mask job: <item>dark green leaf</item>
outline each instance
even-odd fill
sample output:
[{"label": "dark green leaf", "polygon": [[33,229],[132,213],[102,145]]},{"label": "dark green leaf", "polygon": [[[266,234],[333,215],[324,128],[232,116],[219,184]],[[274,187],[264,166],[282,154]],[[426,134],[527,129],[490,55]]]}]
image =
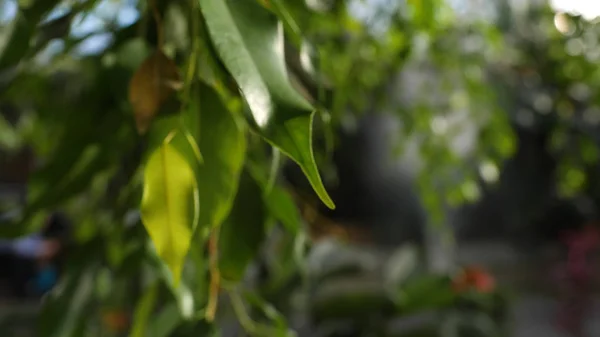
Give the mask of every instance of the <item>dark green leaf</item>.
[{"label": "dark green leaf", "polygon": [[106,168],[109,163],[108,161],[106,149],[96,144],[86,148],[81,154],[81,156],[67,172],[60,178],[54,181],[54,184],[50,184],[50,181],[46,181],[47,185],[43,186],[40,194],[34,195],[30,203],[30,209],[37,210],[52,207],[83,191],[86,187],[90,185],[92,178],[100,171]]},{"label": "dark green leaf", "polygon": [[403,311],[413,311],[447,307],[452,303],[456,296],[447,277],[434,275],[423,275],[410,280],[403,285],[399,291],[398,303]]},{"label": "dark green leaf", "polygon": [[296,234],[300,230],[302,222],[298,209],[291,195],[283,188],[279,186],[271,184],[271,178],[268,176],[266,167],[255,161],[248,164],[248,170],[251,175],[260,185],[263,191],[263,198],[270,215],[274,217],[277,221],[281,222],[286,229],[291,233]]},{"label": "dark green leaf", "polygon": [[15,150],[21,146],[22,141],[18,132],[18,130],[10,125],[3,116],[0,115],[0,148],[5,149],[11,150]]},{"label": "dark green leaf", "polygon": [[375,280],[361,277],[345,277],[343,278],[331,279],[320,282],[313,299],[311,307],[311,311],[318,317],[325,319],[354,318],[355,319],[361,318],[368,313],[383,312],[393,308],[393,304],[387,293],[381,283]]},{"label": "dark green leaf", "polygon": [[59,284],[44,299],[37,324],[37,336],[44,337],[77,337],[82,335],[83,330],[86,326],[86,315],[93,297],[97,273],[97,258],[101,249],[99,240],[95,240],[75,249],[73,257],[69,259],[69,268]]},{"label": "dark green leaf", "polygon": [[268,319],[273,322],[276,327],[282,331],[287,331],[288,325],[285,318],[277,309],[267,302],[257,294],[252,292],[244,292],[244,297],[248,303],[260,310],[264,315]]},{"label": "dark green leaf", "polygon": [[66,337],[77,336],[84,323],[84,310],[86,306],[92,298],[94,287],[94,274],[88,271],[81,275],[71,275],[62,286],[65,292],[48,299],[45,305],[45,313],[41,314],[42,320],[38,326],[39,336],[46,337]]},{"label": "dark green leaf", "polygon": [[282,223],[283,225],[290,233],[295,234],[301,229],[301,223],[302,225],[300,214],[297,207],[289,193],[279,186],[274,186],[268,194],[264,198],[270,214],[276,219]]},{"label": "dark green leaf", "polygon": [[241,177],[239,189],[232,209],[228,217],[222,225],[219,238],[219,266],[221,275],[224,280],[230,282],[239,282],[243,277],[247,267],[256,256],[258,252],[265,235],[266,209],[261,197],[261,189],[245,171]]},{"label": "dark green leaf", "polygon": [[254,123],[268,142],[277,147],[285,154],[299,164],[316,192],[324,203],[331,208],[335,207],[323,185],[315,162],[312,147],[312,129],[314,113],[313,107],[293,88],[288,79],[284,56],[284,39],[282,27],[275,16],[254,1],[199,0],[214,45],[225,66],[236,80],[244,95],[252,114]]},{"label": "dark green leaf", "polygon": [[113,111],[109,113],[100,114],[94,111],[73,116],[66,116],[64,123],[66,128],[64,134],[49,157],[47,163],[34,173],[29,182],[28,187],[29,210],[33,212],[40,209],[53,207],[80,193],[88,187],[96,175],[106,169],[133,144],[131,136],[134,131],[124,123],[123,114]]},{"label": "dark green leaf", "polygon": [[184,120],[199,147],[203,157],[203,162],[198,168],[197,175],[201,208],[199,222],[201,226],[219,226],[227,216],[231,208],[238,186],[239,178],[245,158],[246,148],[246,139],[244,127],[224,105],[218,93],[207,85],[201,83],[197,92],[198,96],[184,115]]},{"label": "dark green leaf", "polygon": [[27,53],[31,45],[38,24],[42,17],[56,5],[60,1],[56,0],[48,0],[46,1],[35,1],[33,5],[26,9],[19,10],[12,22],[8,32],[2,34],[8,34],[8,38],[3,45],[0,45],[0,73],[17,64]]},{"label": "dark green leaf", "polygon": [[172,333],[177,327],[183,321],[180,313],[176,305],[172,304],[168,304],[157,314],[149,324],[148,329],[148,337],[166,337],[171,336]]}]

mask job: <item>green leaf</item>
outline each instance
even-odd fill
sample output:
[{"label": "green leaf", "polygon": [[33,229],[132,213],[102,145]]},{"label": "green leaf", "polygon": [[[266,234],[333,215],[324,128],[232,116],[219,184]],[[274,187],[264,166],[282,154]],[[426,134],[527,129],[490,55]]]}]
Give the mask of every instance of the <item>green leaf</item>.
[{"label": "green leaf", "polygon": [[312,147],[312,132],[314,109],[290,84],[285,66],[283,29],[277,18],[254,1],[216,0],[199,0],[213,44],[225,66],[238,83],[251,111],[254,123],[259,128],[262,135],[267,141],[278,148],[298,164],[323,202],[330,208],[336,208],[323,185],[315,162]]},{"label": "green leaf", "polygon": [[289,193],[281,187],[274,186],[271,190],[265,197],[265,202],[271,215],[276,219],[282,223],[286,230],[293,234],[297,234],[301,228],[301,216],[295,203]]},{"label": "green leaf", "polygon": [[29,183],[29,199],[24,212],[19,219],[20,226],[3,225],[0,231],[0,235],[4,237],[14,237],[28,234],[38,230],[43,223],[39,221],[38,216],[44,212],[62,204],[89,188],[96,176],[110,167],[114,155],[120,153],[112,150],[113,147],[108,144],[92,144],[81,148],[74,145],[72,149],[81,149],[79,154],[71,157],[72,151],[67,151],[56,156],[44,167],[35,173]]},{"label": "green leaf", "polygon": [[261,198],[261,189],[245,171],[241,177],[239,189],[235,199],[233,207],[229,216],[222,225],[219,237],[219,267],[221,276],[225,281],[232,282],[239,282],[243,277],[247,267],[255,257],[265,236],[266,211],[265,206]]},{"label": "green leaf", "polygon": [[184,120],[197,144],[203,156],[203,163],[198,167],[197,174],[199,189],[200,203],[202,207],[199,218],[200,225],[213,227],[221,225],[230,211],[238,186],[240,176],[245,158],[246,148],[245,128],[224,105],[219,95],[213,88],[201,83],[198,89],[198,99],[194,101],[184,115]]},{"label": "green leaf", "polygon": [[158,284],[155,283],[148,288],[145,293],[139,301],[136,307],[134,318],[134,322],[130,334],[131,337],[143,337],[147,336],[146,327],[148,326],[149,320],[155,305],[158,292]]},{"label": "green leaf", "polygon": [[311,312],[317,317],[328,320],[344,318],[349,319],[359,319],[364,317],[368,313],[378,311],[386,311],[394,307],[390,298],[381,283],[366,278],[356,277],[345,277],[326,280],[322,280],[318,285],[311,303]]},{"label": "green leaf", "polygon": [[92,303],[97,276],[98,258],[102,251],[101,240],[94,240],[74,249],[73,254],[68,261],[68,268],[58,285],[43,299],[41,311],[36,326],[38,337],[72,337],[81,336],[83,331],[87,324],[86,317]]},{"label": "green leaf", "polygon": [[173,332],[183,321],[179,311],[177,305],[172,303],[165,306],[154,318],[150,323],[148,329],[148,336],[153,337],[166,337],[171,336]]},{"label": "green leaf", "polygon": [[259,163],[255,161],[248,163],[247,167],[250,174],[260,185],[263,191],[263,199],[268,209],[270,215],[274,217],[278,221],[292,234],[297,234],[301,227],[302,222],[300,214],[296,205],[291,195],[283,188],[279,186],[271,184],[271,179],[266,173],[267,169]]},{"label": "green leaf", "polygon": [[141,205],[141,218],[153,242],[159,256],[169,267],[176,285],[179,283],[183,266],[197,222],[197,216],[199,207],[197,186],[193,171],[188,162],[177,151],[172,145],[165,143],[151,155],[146,165],[144,173],[144,190]]},{"label": "green leaf", "polygon": [[29,48],[30,40],[35,30],[35,25],[32,25],[25,16],[23,12],[19,11],[9,26],[8,37],[3,46],[0,46],[0,71],[3,71],[12,66],[18,63],[27,52]]},{"label": "green leaf", "polygon": [[[232,306],[240,324],[249,336],[262,336],[285,337],[296,336],[294,332],[289,330],[284,318],[281,314],[276,311],[274,307],[266,303],[259,297],[251,293],[246,293],[243,299],[243,297],[235,290],[230,290],[229,295]],[[274,326],[264,324],[259,321],[254,321],[247,309],[244,298],[249,301],[253,306],[264,314],[265,318],[272,322]]]},{"label": "green leaf", "polygon": [[84,310],[92,298],[95,274],[90,271],[86,271],[81,275],[71,274],[62,286],[64,291],[46,300],[43,313],[41,315],[42,319],[38,326],[40,336],[47,337],[64,337],[77,336],[79,331],[84,325]]},{"label": "green leaf", "polygon": [[191,280],[189,283],[190,291],[193,295],[195,303],[198,303],[197,307],[205,307],[206,302],[208,301],[209,289],[209,262],[205,253],[205,250],[207,242],[206,238],[207,234],[197,230],[190,252],[188,256],[192,267]]},{"label": "green leaf", "polygon": [[90,185],[92,178],[100,171],[106,168],[108,164],[107,149],[97,144],[93,144],[82,151],[80,156],[69,169],[68,171],[64,172],[60,178],[55,178],[54,182],[51,186],[50,180],[46,180],[44,185],[38,194],[31,199],[29,207],[34,211],[40,209],[52,207],[59,204],[63,201],[81,192]]},{"label": "green leaf", "polygon": [[165,139],[170,138],[169,142],[191,165],[193,170],[197,170],[198,165],[203,162],[202,154],[196,143],[192,138],[182,114],[178,113],[169,113],[163,110],[163,113],[155,118],[148,133],[148,153],[150,154],[164,143]]},{"label": "green leaf", "polygon": [[28,184],[28,206],[30,211],[53,207],[84,191],[90,184],[98,173],[106,169],[115,162],[115,158],[119,157],[133,145],[132,130],[129,126],[123,123],[123,115],[115,111],[100,113],[90,111],[90,113],[64,117],[65,132],[52,152],[47,158],[48,162],[33,174]]},{"label": "green leaf", "polygon": [[417,248],[410,244],[406,244],[395,251],[389,258],[385,265],[384,273],[386,281],[391,288],[395,290],[397,287],[401,287],[404,282],[412,275],[413,275],[418,266],[419,261],[418,258],[418,252]]},{"label": "green leaf", "polygon": [[16,65],[27,53],[30,49],[37,26],[42,17],[56,5],[60,1],[54,0],[48,0],[46,1],[37,1],[29,8],[19,10],[12,22],[8,32],[5,33],[9,36],[4,44],[0,46],[0,73],[12,66]]},{"label": "green leaf", "polygon": [[92,150],[85,151],[91,147],[85,143],[75,143],[70,146],[65,142],[60,144],[56,151],[56,156],[51,158],[40,168],[33,172],[28,185],[28,198],[30,203],[36,203],[49,187],[55,184],[69,175],[69,171],[84,157],[86,152],[90,153]]},{"label": "green leaf", "polygon": [[445,308],[452,304],[456,296],[447,277],[443,276],[431,275],[426,274],[421,276],[416,277],[406,282],[399,292],[397,302],[401,310],[408,312],[431,309],[432,308]]},{"label": "green leaf", "polygon": [[147,262],[156,270],[161,274],[163,280],[174,297],[180,317],[186,320],[193,319],[196,305],[194,301],[194,297],[192,291],[184,280],[181,280],[176,283],[174,276],[170,269],[170,267],[158,254],[154,246],[152,245],[148,245],[146,254]]},{"label": "green leaf", "polygon": [[247,302],[261,311],[267,319],[274,323],[274,325],[282,331],[287,332],[288,324],[285,317],[272,305],[267,302],[257,294],[253,292],[246,291],[243,294]]},{"label": "green leaf", "polygon": [[8,122],[4,117],[0,115],[0,148],[11,150],[16,150],[22,145],[22,141],[17,129],[11,126]]}]

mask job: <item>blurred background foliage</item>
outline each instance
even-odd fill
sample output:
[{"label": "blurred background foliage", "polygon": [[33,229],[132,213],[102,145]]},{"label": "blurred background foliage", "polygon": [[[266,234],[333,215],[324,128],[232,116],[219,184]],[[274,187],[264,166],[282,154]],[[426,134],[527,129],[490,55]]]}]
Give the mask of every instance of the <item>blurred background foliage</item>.
[{"label": "blurred background foliage", "polygon": [[[137,134],[127,87],[136,70],[158,45],[157,22],[147,2],[134,0],[1,0],[0,7],[0,175],[14,178],[17,194],[0,200],[0,211],[6,212],[0,230],[4,237],[15,237],[38,230],[43,216],[59,208],[74,221],[74,238],[59,285],[44,297],[41,308],[22,309],[37,316],[36,336],[331,336],[504,336],[510,329],[506,295],[484,270],[456,267],[434,273],[426,262],[429,248],[420,241],[382,250],[368,226],[347,226],[326,218],[342,219],[348,205],[338,199],[354,190],[341,188],[344,169],[360,171],[382,167],[372,175],[391,175],[398,166],[404,167],[426,218],[419,226],[436,228],[452,241],[455,229],[448,225],[449,210],[472,204],[499,189],[512,160],[536,156],[521,145],[530,136],[549,152],[547,171],[528,175],[510,199],[521,219],[512,224],[517,232],[530,234],[533,220],[551,200],[584,196],[599,205],[598,151],[600,115],[598,62],[600,58],[599,27],[593,18],[557,11],[544,1],[328,0],[255,0],[278,17],[285,27],[286,59],[291,83],[318,109],[314,126],[314,153],[325,184],[339,209],[327,211],[289,163],[264,147],[253,133],[248,137],[250,174],[264,186],[276,182],[265,211],[270,221],[230,235],[241,265],[252,262],[241,283],[221,297],[215,323],[203,319],[209,295],[209,264],[206,231],[198,231],[186,261],[181,286],[176,286],[157,256],[136,211],[142,194],[140,165],[145,149]],[[156,0],[164,31],[163,51],[183,70],[195,61],[200,78],[208,81],[221,76],[222,64],[194,60],[196,53],[211,53],[210,42],[197,38],[197,31],[207,30],[194,0]],[[356,133],[364,119],[374,115],[387,118],[379,132],[393,135],[378,147],[383,163],[359,156],[358,142],[345,153],[338,150],[349,134]],[[2,331],[14,330],[15,336],[26,336],[20,321],[32,319],[12,307],[5,310]],[[229,82],[216,87],[227,108],[241,111],[240,96]],[[25,161],[19,172],[9,172],[8,162]],[[252,196],[240,202],[253,205]],[[395,227],[410,221],[399,219]]]}]

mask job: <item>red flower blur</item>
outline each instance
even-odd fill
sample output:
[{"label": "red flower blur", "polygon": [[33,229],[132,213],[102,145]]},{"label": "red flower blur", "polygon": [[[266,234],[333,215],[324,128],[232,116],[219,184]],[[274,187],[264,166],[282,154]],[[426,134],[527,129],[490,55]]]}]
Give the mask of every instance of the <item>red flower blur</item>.
[{"label": "red flower blur", "polygon": [[454,291],[458,293],[462,293],[468,291],[474,291],[482,293],[489,293],[494,291],[496,287],[496,283],[493,277],[486,271],[482,268],[474,266],[470,266],[462,269],[454,278],[452,284]]}]

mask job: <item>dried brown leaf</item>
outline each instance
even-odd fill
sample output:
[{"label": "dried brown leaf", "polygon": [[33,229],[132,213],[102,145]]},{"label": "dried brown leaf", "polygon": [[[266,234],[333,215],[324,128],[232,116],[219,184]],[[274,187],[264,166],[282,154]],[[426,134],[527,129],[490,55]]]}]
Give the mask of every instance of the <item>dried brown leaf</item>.
[{"label": "dried brown leaf", "polygon": [[180,81],[178,70],[176,64],[164,54],[161,50],[157,50],[144,61],[131,79],[129,87],[129,101],[133,108],[137,128],[139,133],[143,134],[147,131],[153,119],[156,115],[161,107],[173,94],[177,88]]}]

